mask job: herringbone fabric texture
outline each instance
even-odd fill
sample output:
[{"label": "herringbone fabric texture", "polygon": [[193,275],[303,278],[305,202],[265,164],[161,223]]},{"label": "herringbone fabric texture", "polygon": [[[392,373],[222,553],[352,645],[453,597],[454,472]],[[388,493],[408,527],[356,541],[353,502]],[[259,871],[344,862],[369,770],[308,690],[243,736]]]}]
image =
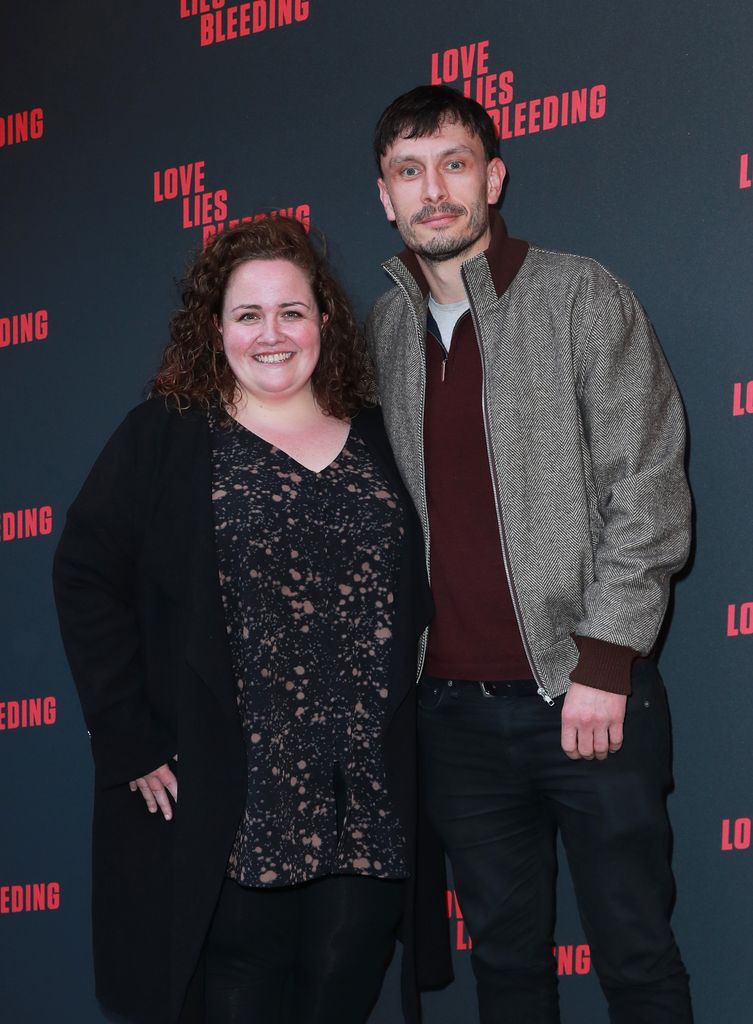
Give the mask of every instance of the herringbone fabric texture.
[{"label": "herringbone fabric texture", "polygon": [[[500,521],[500,535],[524,637],[535,674],[552,697],[565,692],[578,656],[572,633],[650,653],[667,607],[670,578],[686,560],[690,536],[690,497],[684,471],[685,419],[678,391],[646,314],[629,288],[593,260],[531,247],[511,286],[498,296],[484,252],[465,262],[462,271],[484,366],[483,396],[489,453]],[[422,519],[429,551],[423,458],[426,304],[418,284],[397,256],[383,265],[397,285],[377,301],[367,323],[367,339],[376,367],[383,412],[398,465]]]}]

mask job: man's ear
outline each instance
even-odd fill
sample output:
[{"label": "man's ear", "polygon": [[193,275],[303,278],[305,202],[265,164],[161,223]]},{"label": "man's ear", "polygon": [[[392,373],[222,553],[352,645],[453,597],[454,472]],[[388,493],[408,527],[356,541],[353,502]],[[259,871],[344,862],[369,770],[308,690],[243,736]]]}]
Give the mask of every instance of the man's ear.
[{"label": "man's ear", "polygon": [[505,165],[501,158],[496,157],[491,160],[487,166],[487,199],[489,205],[494,205],[499,199],[507,172]]},{"label": "man's ear", "polygon": [[388,191],[383,179],[380,177],[377,181],[379,196],[381,202],[388,220],[394,222],[396,218],[388,192]]}]

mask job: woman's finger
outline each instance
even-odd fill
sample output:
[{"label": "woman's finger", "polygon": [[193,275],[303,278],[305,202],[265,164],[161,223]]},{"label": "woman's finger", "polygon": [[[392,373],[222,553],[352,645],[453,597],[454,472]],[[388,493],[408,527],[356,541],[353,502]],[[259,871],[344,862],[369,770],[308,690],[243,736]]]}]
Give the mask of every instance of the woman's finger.
[{"label": "woman's finger", "polygon": [[155,797],[145,778],[140,778],[136,780],[136,784],[145,802],[150,813],[155,813],[157,809],[157,805]]},{"label": "woman's finger", "polygon": [[159,808],[162,812],[165,820],[171,820],[172,816],[172,807],[168,793],[160,777],[155,773],[151,773],[146,778],[147,783]]},{"label": "woman's finger", "polygon": [[145,776],[129,782],[129,787],[132,792],[139,790],[143,797],[150,813],[155,813],[158,809],[162,811],[165,820],[172,820],[173,812],[170,796],[177,802],[178,792],[178,785],[177,778],[166,764]]}]

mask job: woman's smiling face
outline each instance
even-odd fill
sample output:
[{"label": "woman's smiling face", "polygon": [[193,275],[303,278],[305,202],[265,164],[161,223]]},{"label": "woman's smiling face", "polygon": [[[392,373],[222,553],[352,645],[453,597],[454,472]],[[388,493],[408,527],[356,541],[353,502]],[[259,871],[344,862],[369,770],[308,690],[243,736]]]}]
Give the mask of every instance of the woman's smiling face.
[{"label": "woman's smiling face", "polygon": [[304,389],[311,389],[311,377],[320,354],[322,316],[306,274],[297,265],[285,260],[249,260],[236,267],[230,276],[224,297],[220,328],[226,357],[245,399],[251,397],[264,404],[296,397]]}]

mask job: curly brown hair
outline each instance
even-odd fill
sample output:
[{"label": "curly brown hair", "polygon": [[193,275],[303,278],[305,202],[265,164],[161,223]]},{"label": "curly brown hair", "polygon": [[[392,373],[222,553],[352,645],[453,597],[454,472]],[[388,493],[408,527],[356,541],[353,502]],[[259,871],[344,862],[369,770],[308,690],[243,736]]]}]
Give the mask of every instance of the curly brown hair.
[{"label": "curly brown hair", "polygon": [[218,324],[229,277],[238,265],[251,260],[281,260],[293,263],[307,275],[320,312],[328,317],[321,330],[321,352],[312,376],[313,393],[321,410],[334,417],[348,419],[364,406],[374,404],[374,382],[372,366],[346,296],[327,266],[322,237],[317,246],[299,221],[289,218],[269,218],[233,227],[212,237],[206,247],[196,255],[183,283],[183,306],[170,320],[170,336],[150,392],[173,400],[180,409],[194,403],[206,407],[217,402],[233,410],[242,394],[225,355]]}]

